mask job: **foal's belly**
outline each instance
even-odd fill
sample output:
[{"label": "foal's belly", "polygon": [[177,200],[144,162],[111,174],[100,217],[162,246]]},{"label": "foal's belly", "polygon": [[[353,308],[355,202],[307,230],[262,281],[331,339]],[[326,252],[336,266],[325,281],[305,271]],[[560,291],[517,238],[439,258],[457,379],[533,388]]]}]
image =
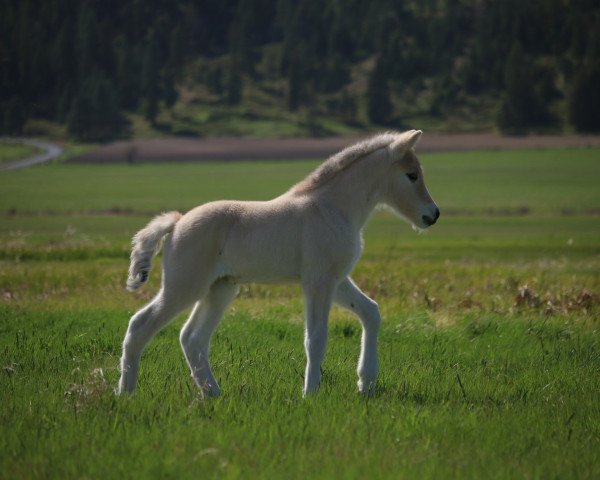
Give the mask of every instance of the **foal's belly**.
[{"label": "foal's belly", "polygon": [[221,271],[224,276],[232,277],[237,283],[248,283],[252,282],[263,283],[291,282],[300,280],[301,274],[301,269],[296,255],[284,255],[279,252],[269,252],[265,250],[253,250],[255,251],[231,252],[224,256],[221,262]]},{"label": "foal's belly", "polygon": [[230,273],[225,273],[225,276],[232,279],[236,283],[242,284],[249,283],[261,283],[265,284],[284,283],[296,283],[300,282],[300,277],[299,273],[294,271],[281,269],[277,270],[260,268],[244,268],[237,267],[235,268],[225,270],[230,270]]}]

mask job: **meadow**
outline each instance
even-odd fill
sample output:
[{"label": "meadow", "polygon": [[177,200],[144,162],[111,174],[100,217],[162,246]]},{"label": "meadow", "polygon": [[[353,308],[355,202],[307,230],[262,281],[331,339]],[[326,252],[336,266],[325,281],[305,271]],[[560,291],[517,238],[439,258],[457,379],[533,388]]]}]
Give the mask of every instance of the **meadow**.
[{"label": "meadow", "polygon": [[0,141],[0,168],[3,164],[7,164],[26,157],[34,155],[42,150],[35,147],[28,145],[13,143],[4,142]]},{"label": "meadow", "polygon": [[204,163],[129,165],[68,165],[57,163],[0,175],[0,477],[5,478],[363,478],[598,478],[600,474],[600,340],[598,330],[600,281],[600,149],[422,154],[429,189],[443,214],[432,230],[420,235],[386,211],[376,213],[365,230],[365,251],[352,278],[380,304],[383,320],[380,342],[380,380],[375,396],[358,396],[355,385],[360,333],[358,321],[336,307],[332,312],[322,388],[313,398],[300,398],[304,365],[302,307],[299,287],[288,285],[245,285],[214,337],[211,356],[223,393],[218,399],[202,400],[193,384],[177,341],[184,315],[158,334],[142,358],[138,392],[130,398],[114,397],[121,343],[130,315],[156,292],[161,274],[158,261],[146,288],[133,294],[124,291],[131,236],[157,212],[174,209],[184,211],[200,203],[219,198],[266,199],[283,192],[318,164],[313,161]]}]

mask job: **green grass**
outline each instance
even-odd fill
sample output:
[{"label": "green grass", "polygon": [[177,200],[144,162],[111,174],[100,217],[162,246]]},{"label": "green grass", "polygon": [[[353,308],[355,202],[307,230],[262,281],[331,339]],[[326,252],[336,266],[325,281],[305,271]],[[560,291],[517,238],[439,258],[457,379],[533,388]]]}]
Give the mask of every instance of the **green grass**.
[{"label": "green grass", "polygon": [[[92,165],[53,165],[0,175],[0,211],[70,212],[116,208],[151,212],[175,208],[187,210],[203,202],[218,198],[268,199],[283,192],[316,166],[318,162],[273,162],[249,163],[205,163],[96,166]],[[420,154],[430,191],[444,212],[475,214],[531,212],[542,215],[553,215],[561,213],[588,213],[599,208],[600,149],[553,150]]]},{"label": "green grass", "polygon": [[270,314],[256,318],[244,312],[231,313],[214,338],[213,363],[226,391],[219,400],[199,401],[179,351],[176,328],[168,328],[150,345],[144,359],[139,392],[131,399],[114,398],[111,389],[119,375],[115,368],[125,311],[102,310],[29,312],[4,311],[20,327],[8,329],[7,320],[2,323],[3,388],[1,392],[3,433],[1,466],[5,478],[69,477],[197,477],[322,478],[458,477],[463,478],[567,477],[592,478],[598,475],[599,416],[597,395],[599,359],[597,334],[570,323],[474,315],[451,327],[437,328],[422,321],[408,321],[401,313],[387,319],[381,338],[381,368],[380,393],[372,398],[361,398],[354,392],[354,364],[358,351],[359,332],[355,323],[346,321],[333,324],[322,390],[313,398],[301,401],[300,388],[303,360],[301,324]]},{"label": "green grass", "polygon": [[55,164],[0,175],[0,309],[0,478],[126,477],[131,478],[334,478],[598,478],[600,474],[600,340],[598,336],[600,284],[599,149],[422,155],[430,190],[443,211],[439,224],[421,236],[385,211],[374,216],[365,232],[365,252],[352,277],[379,302],[384,320],[380,340],[380,381],[377,395],[365,398],[355,393],[355,370],[361,332],[357,321],[339,309],[333,309],[322,388],[314,398],[300,399],[304,361],[301,293],[296,285],[245,285],[215,335],[211,356],[224,393],[218,400],[201,401],[190,378],[178,344],[178,330],[186,315],[181,315],[150,344],[142,360],[139,389],[131,399],[113,396],[122,339],[129,316],[155,293],[160,280],[160,267],[153,270],[149,285],[133,295],[124,291],[130,236],[160,210],[184,209],[215,198],[266,199],[283,191],[314,167],[315,162],[285,162],[119,166],[79,166]]},{"label": "green grass", "polygon": [[37,148],[32,146],[14,143],[0,142],[0,165],[7,164],[36,154],[42,151]]}]

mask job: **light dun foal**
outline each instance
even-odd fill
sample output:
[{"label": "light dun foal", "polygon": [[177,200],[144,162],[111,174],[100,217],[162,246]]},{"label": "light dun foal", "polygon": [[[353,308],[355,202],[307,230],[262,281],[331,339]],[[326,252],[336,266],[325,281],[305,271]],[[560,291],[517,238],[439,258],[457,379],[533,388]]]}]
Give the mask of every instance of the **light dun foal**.
[{"label": "light dun foal", "polygon": [[200,206],[183,215],[175,211],[158,216],[134,236],[127,288],[134,291],[147,281],[153,256],[158,252],[164,239],[162,286],[155,298],[131,318],[123,344],[119,392],[132,392],[135,388],[142,351],[155,334],[185,308],[195,304],[191,315],[181,330],[180,341],[193,378],[203,393],[213,396],[220,394],[220,387],[211,370],[209,359],[210,339],[227,307],[237,294],[240,284],[250,282],[300,282],[304,293],[306,325],[304,342],[307,358],[303,394],[310,394],[319,387],[328,334],[328,315],[333,302],[355,313],[362,324],[361,350],[357,369],[359,390],[365,394],[374,388],[378,369],[377,338],[381,319],[377,304],[362,292],[349,277],[361,253],[362,244],[361,231],[369,216],[379,204],[387,205],[418,229],[424,229],[435,223],[439,216],[439,210],[426,189],[421,168],[413,149],[423,132],[413,130],[402,133],[386,133],[352,146],[331,157],[304,180],[279,197],[263,202],[219,201]]}]

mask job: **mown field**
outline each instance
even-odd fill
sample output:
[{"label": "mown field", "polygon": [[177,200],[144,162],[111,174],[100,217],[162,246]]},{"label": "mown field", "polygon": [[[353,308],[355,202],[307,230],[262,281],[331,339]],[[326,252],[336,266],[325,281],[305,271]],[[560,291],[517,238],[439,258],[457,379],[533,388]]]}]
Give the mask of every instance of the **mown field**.
[{"label": "mown field", "polygon": [[600,474],[600,340],[598,331],[600,276],[600,149],[429,154],[421,156],[431,193],[443,211],[439,224],[421,236],[386,212],[376,214],[365,231],[365,251],[353,277],[379,303],[384,318],[380,340],[380,383],[374,397],[360,397],[355,389],[360,330],[357,320],[334,308],[322,388],[312,399],[300,398],[304,365],[302,307],[299,289],[294,286],[252,285],[244,287],[215,335],[211,355],[224,395],[214,400],[202,400],[194,388],[177,341],[184,315],[159,334],[143,356],[138,392],[131,398],[114,397],[120,346],[129,316],[156,292],[161,268],[154,269],[150,284],[134,295],[124,291],[130,237],[156,212],[188,208],[216,198],[267,199],[283,191],[315,167],[316,161],[116,166],[53,165],[0,174],[0,472],[1,478],[307,478],[598,478]]}]

